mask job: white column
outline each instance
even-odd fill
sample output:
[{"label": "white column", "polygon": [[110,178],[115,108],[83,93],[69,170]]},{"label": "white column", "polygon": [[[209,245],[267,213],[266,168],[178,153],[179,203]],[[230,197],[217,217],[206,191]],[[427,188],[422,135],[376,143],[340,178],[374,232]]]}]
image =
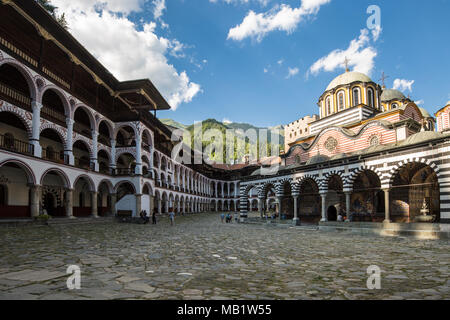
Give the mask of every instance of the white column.
[{"label": "white column", "polygon": [[97,156],[98,158],[98,138],[99,134],[97,131],[93,130],[92,131],[92,140],[93,138],[92,153],[91,161],[93,168],[93,170],[97,172],[99,171],[99,166]]},{"label": "white column", "polygon": [[67,158],[68,162],[68,164],[72,165],[76,164],[75,163],[73,152],[73,126],[75,121],[74,120],[70,118],[66,118],[67,132],[65,152],[64,153]]},{"label": "white column", "polygon": [[91,211],[92,215],[94,218],[98,218],[98,197],[97,199],[98,193],[94,191],[92,192],[91,193]]},{"label": "white column", "polygon": [[116,168],[116,164],[115,160],[116,156],[116,140],[112,139],[111,138],[110,144],[111,142],[111,151],[110,168],[113,170],[117,169]]},{"label": "white column", "polygon": [[135,174],[140,175],[142,175],[142,139],[140,135],[137,135],[136,138],[136,163]]},{"label": "white column", "polygon": [[292,197],[293,197],[294,205],[294,214],[293,225],[295,226],[299,226],[300,224],[300,219],[298,217],[298,201],[299,195],[297,194],[293,194]]},{"label": "white column", "polygon": [[347,221],[352,221],[350,220],[351,218],[351,192],[345,192],[346,202],[346,209]]},{"label": "white column", "polygon": [[41,120],[40,113],[42,106],[42,104],[36,101],[33,101],[32,104],[33,117],[32,120],[32,139],[31,137],[30,142],[34,147],[34,153],[33,155],[37,157],[41,157],[42,155],[42,148],[39,141],[40,137],[40,128]]},{"label": "white column", "polygon": [[31,185],[30,188],[30,193],[31,197],[30,201],[31,205],[31,217],[33,218],[37,218],[35,217],[39,216],[40,203],[41,193],[41,187],[38,185]]},{"label": "white column", "polygon": [[326,193],[322,193],[321,195],[322,201],[322,211],[321,209],[322,217],[321,222],[325,222],[329,220],[327,220],[326,207],[326,199],[327,195]]},{"label": "white column", "polygon": [[390,215],[390,197],[389,195],[390,189],[384,189],[385,199],[385,218],[384,222],[386,223],[390,223],[391,222]]}]

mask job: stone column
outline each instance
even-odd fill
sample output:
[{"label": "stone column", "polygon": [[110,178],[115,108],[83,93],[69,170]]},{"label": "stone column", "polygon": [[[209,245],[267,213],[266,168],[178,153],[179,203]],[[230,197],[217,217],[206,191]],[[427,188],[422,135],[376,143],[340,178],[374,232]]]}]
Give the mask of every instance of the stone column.
[{"label": "stone column", "polygon": [[136,161],[135,174],[138,175],[142,175],[142,139],[140,135],[137,135],[136,138]]},{"label": "stone column", "polygon": [[30,140],[30,144],[34,146],[34,153],[33,155],[37,157],[41,157],[42,155],[42,148],[40,145],[40,129],[41,121],[40,112],[42,108],[42,104],[36,101],[33,101],[32,104],[33,117],[32,118],[32,137]]},{"label": "stone column", "polygon": [[30,201],[31,217],[34,218],[38,217],[40,213],[40,209],[41,187],[38,185],[31,185],[30,188],[30,194],[31,196]]},{"label": "stone column", "polygon": [[91,207],[92,217],[97,218],[98,218],[98,197],[97,199],[98,193],[94,191],[92,191],[91,194]]},{"label": "stone column", "polygon": [[67,135],[65,143],[66,144],[64,153],[67,158],[67,161],[69,165],[74,165],[75,163],[73,152],[73,126],[75,121],[73,119],[67,118],[66,119],[67,131]]},{"label": "stone column", "polygon": [[326,193],[322,193],[321,195],[322,201],[322,211],[321,209],[322,215],[321,222],[325,222],[328,221],[326,211],[326,199],[327,195]]},{"label": "stone column", "polygon": [[136,212],[135,217],[139,217],[139,215],[142,210],[142,204],[141,199],[142,201],[142,196],[141,194],[137,194],[135,195],[136,199]]},{"label": "stone column", "polygon": [[281,222],[282,212],[282,201],[283,197],[282,196],[278,196],[277,199],[278,206],[278,210],[279,216],[278,218]]},{"label": "stone column", "polygon": [[295,226],[299,226],[300,224],[300,219],[298,217],[298,201],[299,195],[295,194],[293,194],[292,197],[293,197],[294,205],[294,214],[293,225]]},{"label": "stone column", "polygon": [[158,199],[158,204],[157,202],[158,208],[158,214],[162,214],[161,208],[162,202],[162,200],[160,199]]},{"label": "stone column", "polygon": [[92,139],[93,143],[92,148],[91,165],[93,170],[97,172],[99,171],[99,166],[97,157],[98,155],[98,138],[99,134],[97,131],[93,130],[92,131]]},{"label": "stone column", "polygon": [[110,144],[111,142],[111,151],[110,168],[112,172],[114,172],[116,168],[116,164],[115,160],[116,156],[116,140],[112,139],[111,138]]},{"label": "stone column", "polygon": [[259,198],[258,201],[258,206],[261,218],[264,218],[264,198]]},{"label": "stone column", "polygon": [[384,223],[389,223],[391,222],[390,215],[390,197],[389,192],[390,194],[390,189],[384,189],[385,201],[385,218]]},{"label": "stone column", "polygon": [[154,196],[150,195],[149,198],[149,215],[151,216],[153,214],[154,210]]},{"label": "stone column", "polygon": [[347,221],[351,221],[351,192],[345,192],[346,202],[346,209]]},{"label": "stone column", "polygon": [[117,194],[113,193],[112,195],[111,193],[111,212],[113,216],[116,216],[117,215],[116,206],[117,198]]},{"label": "stone column", "polygon": [[73,190],[71,189],[67,189],[66,192],[66,200],[67,198],[66,205],[66,216],[71,219],[73,219],[74,218],[73,213]]}]

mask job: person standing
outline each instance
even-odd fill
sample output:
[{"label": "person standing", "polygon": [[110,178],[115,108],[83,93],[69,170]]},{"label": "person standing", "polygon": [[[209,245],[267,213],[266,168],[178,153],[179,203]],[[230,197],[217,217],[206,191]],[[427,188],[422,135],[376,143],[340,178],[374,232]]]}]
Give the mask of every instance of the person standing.
[{"label": "person standing", "polygon": [[156,217],[156,212],[157,211],[153,210],[152,217],[152,224],[155,225],[157,224]]},{"label": "person standing", "polygon": [[170,211],[169,216],[170,222],[172,227],[174,224],[174,219],[175,215],[173,211]]},{"label": "person standing", "polygon": [[225,215],[224,213],[221,213],[220,217],[221,215],[221,222],[224,223]]}]

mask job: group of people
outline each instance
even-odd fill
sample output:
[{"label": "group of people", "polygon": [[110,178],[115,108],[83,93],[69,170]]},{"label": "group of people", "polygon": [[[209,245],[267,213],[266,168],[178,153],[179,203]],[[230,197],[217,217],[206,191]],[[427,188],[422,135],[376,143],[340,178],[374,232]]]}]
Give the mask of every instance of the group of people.
[{"label": "group of people", "polygon": [[[150,219],[145,209],[140,212],[140,216],[143,221],[144,224],[146,224],[150,222]],[[155,224],[157,223],[156,218],[156,214],[154,211],[152,214],[152,224],[156,225]]]},{"label": "group of people", "polygon": [[221,220],[223,224],[225,220],[226,223],[232,223],[233,218],[231,214],[232,213],[228,213],[226,216],[223,212],[221,215]]}]

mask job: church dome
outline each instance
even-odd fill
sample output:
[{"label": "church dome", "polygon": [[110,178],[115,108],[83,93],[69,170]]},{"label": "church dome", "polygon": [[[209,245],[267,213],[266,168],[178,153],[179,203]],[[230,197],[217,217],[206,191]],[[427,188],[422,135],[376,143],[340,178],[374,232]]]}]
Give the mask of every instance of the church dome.
[{"label": "church dome", "polygon": [[328,91],[342,85],[345,85],[350,84],[354,82],[372,82],[371,78],[366,75],[362,73],[356,72],[345,72],[337,77],[332,81],[331,81],[326,90],[327,91]]},{"label": "church dome", "polygon": [[409,137],[400,144],[403,145],[410,145],[419,143],[431,140],[438,139],[443,137],[443,134],[439,132],[431,131],[424,131],[415,134]]},{"label": "church dome", "polygon": [[384,89],[381,96],[381,100],[382,102],[394,100],[402,100],[406,99],[406,98],[403,93],[397,90],[393,89]]},{"label": "church dome", "polygon": [[423,117],[426,118],[432,118],[432,117],[429,112],[425,109],[421,107],[419,107],[419,109],[421,112]]},{"label": "church dome", "polygon": [[319,163],[326,162],[330,160],[330,158],[324,155],[317,155],[312,157],[307,161],[306,165],[318,164]]}]

